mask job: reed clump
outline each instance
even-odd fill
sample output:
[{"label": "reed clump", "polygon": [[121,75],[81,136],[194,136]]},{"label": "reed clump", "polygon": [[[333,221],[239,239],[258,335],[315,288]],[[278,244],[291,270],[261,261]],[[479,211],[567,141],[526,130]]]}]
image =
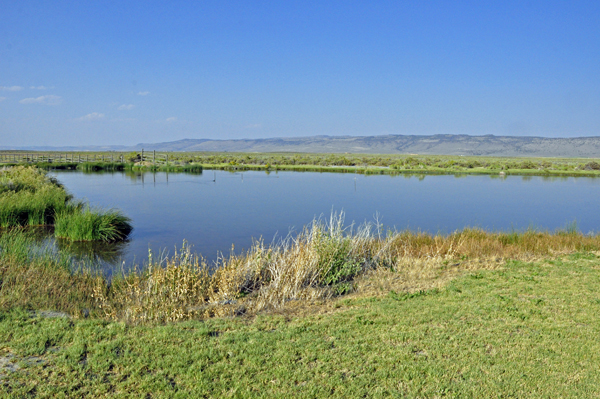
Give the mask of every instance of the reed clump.
[{"label": "reed clump", "polygon": [[76,165],[76,168],[84,172],[112,171],[122,171],[127,170],[132,168],[132,163],[110,162],[106,162],[96,161],[94,162],[83,162]]},{"label": "reed clump", "polygon": [[135,323],[172,321],[218,316],[252,314],[264,310],[278,310],[294,303],[320,303],[335,296],[361,291],[430,289],[442,284],[445,276],[451,276],[466,270],[500,267],[504,259],[527,260],[581,251],[600,251],[600,236],[583,234],[569,230],[552,233],[531,231],[516,233],[492,233],[477,229],[467,229],[447,235],[433,235],[417,232],[382,232],[380,226],[366,224],[357,228],[344,226],[343,214],[334,215],[326,222],[317,219],[295,236],[291,236],[269,245],[258,239],[247,252],[221,257],[211,268],[185,244],[179,253],[161,262],[151,259],[145,271],[116,278],[110,285],[97,284],[94,295],[107,318]]},{"label": "reed clump", "polygon": [[56,214],[54,222],[55,236],[59,238],[63,238],[75,241],[101,241],[108,242],[121,241],[126,239],[132,230],[131,219],[124,215],[119,211],[115,209],[95,209],[80,204],[64,209]]}]

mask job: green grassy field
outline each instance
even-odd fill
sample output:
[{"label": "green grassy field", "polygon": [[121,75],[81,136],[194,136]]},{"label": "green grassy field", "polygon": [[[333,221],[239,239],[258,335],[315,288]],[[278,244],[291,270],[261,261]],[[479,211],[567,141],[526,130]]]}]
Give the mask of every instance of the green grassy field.
[{"label": "green grassy field", "polygon": [[4,311],[0,319],[2,394],[6,397],[379,397],[574,397],[596,397],[600,389],[600,318],[600,260],[597,255],[580,253],[558,259],[531,263],[510,260],[497,270],[482,270],[464,274],[439,289],[408,294],[393,292],[377,296],[349,296],[321,305],[307,315],[276,314],[154,325],[133,326],[122,323],[59,317],[51,318],[22,311]]}]

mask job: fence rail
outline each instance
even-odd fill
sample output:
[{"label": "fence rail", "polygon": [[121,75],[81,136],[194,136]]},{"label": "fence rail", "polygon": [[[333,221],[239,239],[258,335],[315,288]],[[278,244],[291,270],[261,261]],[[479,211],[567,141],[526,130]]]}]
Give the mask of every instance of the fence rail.
[{"label": "fence rail", "polygon": [[[132,162],[130,159],[125,159],[125,154],[113,153],[94,153],[92,154],[72,152],[21,152],[23,151],[16,152],[4,151],[0,153],[0,163],[20,163],[57,162],[76,163],[99,162],[106,162],[119,163]],[[164,164],[169,162],[169,153],[158,153],[154,151],[149,152],[142,149],[133,162],[150,162],[154,164]]]}]

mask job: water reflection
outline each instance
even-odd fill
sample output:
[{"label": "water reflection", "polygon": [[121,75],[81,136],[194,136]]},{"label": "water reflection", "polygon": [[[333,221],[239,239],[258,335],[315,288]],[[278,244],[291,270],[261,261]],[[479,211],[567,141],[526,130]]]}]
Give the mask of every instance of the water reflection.
[{"label": "water reflection", "polygon": [[554,230],[576,220],[582,232],[597,231],[600,224],[600,213],[597,201],[600,179],[584,177],[530,176],[408,174],[382,175],[274,171],[269,173],[257,171],[210,171],[196,174],[134,171],[86,174],[68,171],[54,173],[76,198],[87,199],[92,205],[118,208],[132,218],[135,230],[130,240],[119,247],[90,244],[69,244],[56,241],[56,245],[83,256],[93,254],[116,264],[122,259],[128,264],[147,259],[149,247],[155,254],[163,249],[172,252],[186,240],[210,262],[221,252],[228,252],[233,243],[237,251],[250,247],[253,238],[263,237],[266,241],[298,230],[320,215],[329,216],[332,210],[345,212],[348,223],[370,221],[379,213],[385,226],[397,230],[407,229],[446,233],[466,227],[479,227],[489,230],[525,229],[533,225],[541,229]]},{"label": "water reflection", "polygon": [[128,241],[108,243],[99,242],[73,241],[54,237],[54,228],[51,226],[39,226],[27,228],[26,231],[37,243],[40,248],[50,247],[67,254],[73,257],[75,261],[82,261],[87,264],[99,265],[101,267],[109,268],[120,263],[125,257],[129,243]]},{"label": "water reflection", "polygon": [[70,254],[74,256],[78,259],[89,259],[101,264],[111,265],[115,265],[121,262],[125,255],[129,244],[127,241],[110,243],[93,242],[73,241],[62,239],[54,239],[57,249]]}]

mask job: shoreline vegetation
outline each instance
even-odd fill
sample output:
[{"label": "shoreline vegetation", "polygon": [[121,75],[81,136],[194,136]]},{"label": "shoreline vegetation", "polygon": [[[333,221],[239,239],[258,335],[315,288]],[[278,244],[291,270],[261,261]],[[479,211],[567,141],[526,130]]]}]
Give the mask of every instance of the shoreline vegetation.
[{"label": "shoreline vegetation", "polygon": [[32,227],[44,227],[53,226],[56,237],[68,239],[74,241],[103,241],[108,242],[125,240],[132,230],[131,220],[120,212],[116,210],[105,210],[92,208],[80,201],[75,200],[55,178],[48,176],[46,171],[32,166],[17,166],[0,168],[0,228],[4,229]]},{"label": "shoreline vegetation", "polygon": [[359,227],[345,226],[343,214],[334,215],[327,221],[315,220],[298,234],[268,245],[257,240],[249,250],[238,254],[223,255],[213,264],[209,264],[186,243],[172,256],[155,260],[151,252],[145,268],[114,275],[109,279],[94,271],[93,264],[79,264],[66,252],[39,247],[29,232],[20,229],[4,230],[0,236],[0,310],[7,311],[15,307],[32,310],[47,309],[66,313],[73,317],[88,316],[135,325],[209,319],[216,317],[255,316],[265,312],[278,312],[320,304],[349,295],[377,295],[388,292],[401,296],[443,287],[452,278],[470,271],[499,268],[508,260],[530,261],[553,258],[579,252],[596,253],[600,250],[600,235],[583,235],[573,226],[552,233],[529,230],[523,232],[495,233],[469,228],[445,236],[407,231],[380,231],[379,226],[364,224]]},{"label": "shoreline vegetation", "polygon": [[[106,278],[91,261],[78,261],[65,250],[40,246],[33,233],[20,226],[55,223],[55,233],[68,235],[81,226],[84,236],[97,216],[115,215],[113,211],[97,211],[74,201],[64,188],[42,170],[21,166],[0,170],[0,215],[6,223],[0,230],[0,394],[12,397],[73,397],[138,396],[154,391],[165,397],[280,397],[419,396],[495,397],[500,393],[514,396],[587,397],[600,388],[598,331],[600,235],[581,234],[574,224],[554,232],[527,231],[490,232],[470,227],[447,235],[407,231],[385,231],[378,225],[346,226],[343,213],[309,223],[299,234],[268,244],[258,239],[246,252],[224,255],[210,265],[186,243],[172,256],[158,259],[151,252],[146,266]],[[27,211],[14,220],[8,207]]]},{"label": "shoreline vegetation", "polygon": [[600,176],[600,159],[572,158],[535,158],[467,156],[397,155],[278,153],[251,153],[171,152],[167,153],[143,152],[124,153],[108,152],[89,153],[73,152],[55,154],[7,151],[0,151],[0,161],[8,165],[32,163],[43,169],[77,169],[85,172],[106,171],[156,171],[197,173],[205,169],[220,170],[302,171],[371,174],[485,174],[490,175],[587,176],[591,177]]}]

